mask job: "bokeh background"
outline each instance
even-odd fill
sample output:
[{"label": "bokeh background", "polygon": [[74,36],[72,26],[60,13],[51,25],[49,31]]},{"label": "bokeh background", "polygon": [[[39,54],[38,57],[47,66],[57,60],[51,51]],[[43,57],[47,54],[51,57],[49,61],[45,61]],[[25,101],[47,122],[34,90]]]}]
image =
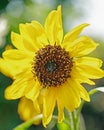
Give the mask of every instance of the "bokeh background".
[{"label": "bokeh background", "polygon": [[[0,56],[2,56],[2,53],[9,44],[9,46],[11,45],[11,41],[10,37],[11,31],[18,32],[19,32],[18,27],[20,22],[21,23],[29,22],[32,20],[36,20],[40,22],[40,23],[44,25],[44,22],[46,17],[51,10],[56,9],[59,4],[63,5],[62,6],[62,12],[63,22],[64,32],[68,32],[70,29],[79,24],[84,23],[90,23],[91,25],[83,31],[82,35],[83,34],[91,36],[95,41],[100,43],[100,45],[97,49],[97,50],[90,54],[93,56],[101,58],[104,62],[104,8],[104,1],[102,0],[86,0],[88,1],[82,0],[0,0]],[[12,80],[9,78],[0,73],[0,130],[11,130],[15,127],[22,122],[17,112],[18,100],[13,101],[7,101],[4,97],[4,91],[6,87],[12,83]],[[104,130],[104,93],[99,92],[91,97],[91,102],[89,103],[85,103],[82,112],[85,121],[86,129],[87,130]],[[88,90],[93,88],[95,87],[104,86],[104,79],[99,79],[101,80],[95,80],[96,84],[96,86],[91,87],[93,86],[84,85]],[[44,129],[41,124],[38,126],[33,126],[28,129],[30,130],[39,130]],[[54,127],[53,130],[57,130],[57,127]],[[104,69],[104,65],[103,63],[103,67]]]}]

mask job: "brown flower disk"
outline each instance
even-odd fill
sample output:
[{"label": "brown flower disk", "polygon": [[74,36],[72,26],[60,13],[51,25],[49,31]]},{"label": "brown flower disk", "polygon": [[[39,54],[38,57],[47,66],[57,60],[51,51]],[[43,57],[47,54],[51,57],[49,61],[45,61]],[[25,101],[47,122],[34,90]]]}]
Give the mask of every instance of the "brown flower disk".
[{"label": "brown flower disk", "polygon": [[61,46],[56,45],[52,46],[53,45],[48,45],[43,48],[42,48],[38,51],[37,52],[35,58],[34,57],[33,71],[35,75],[38,79],[40,83],[41,83],[45,86],[55,87],[60,85],[64,83],[67,79],[68,78],[70,77],[70,72],[73,65],[72,63],[72,59],[69,57],[69,53],[64,50],[66,49],[62,49]]}]

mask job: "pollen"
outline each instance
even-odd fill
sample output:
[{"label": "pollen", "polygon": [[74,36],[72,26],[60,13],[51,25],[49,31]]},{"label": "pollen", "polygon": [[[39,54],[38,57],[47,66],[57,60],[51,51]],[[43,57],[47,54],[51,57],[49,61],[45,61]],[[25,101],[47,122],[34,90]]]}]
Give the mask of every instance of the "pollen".
[{"label": "pollen", "polygon": [[44,86],[56,87],[61,85],[67,81],[67,79],[71,77],[70,73],[73,65],[72,59],[69,56],[69,52],[65,51],[66,50],[60,47],[62,46],[56,45],[49,45],[45,46],[45,47],[38,50],[35,57],[34,58],[33,68],[33,72],[39,81]]}]

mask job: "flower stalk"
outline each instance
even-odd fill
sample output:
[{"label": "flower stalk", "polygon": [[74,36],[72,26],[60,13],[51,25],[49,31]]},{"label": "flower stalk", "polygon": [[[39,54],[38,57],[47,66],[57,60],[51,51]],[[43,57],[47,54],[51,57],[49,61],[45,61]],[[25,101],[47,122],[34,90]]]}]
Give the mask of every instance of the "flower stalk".
[{"label": "flower stalk", "polygon": [[70,113],[71,119],[71,130],[79,130],[79,115],[77,118],[77,111],[72,112]]},{"label": "flower stalk", "polygon": [[12,130],[27,130],[27,128],[29,128],[33,123],[42,119],[43,115],[41,114],[39,115],[38,115],[27,121],[19,125]]}]

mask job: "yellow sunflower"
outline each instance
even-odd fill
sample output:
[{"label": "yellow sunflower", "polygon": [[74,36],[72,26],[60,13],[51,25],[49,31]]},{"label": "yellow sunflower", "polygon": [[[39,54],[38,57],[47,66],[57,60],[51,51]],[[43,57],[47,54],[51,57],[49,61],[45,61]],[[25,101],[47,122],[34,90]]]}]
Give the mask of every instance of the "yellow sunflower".
[{"label": "yellow sunflower", "polygon": [[35,108],[39,113],[41,110],[38,100],[41,100],[43,107],[42,105],[43,122],[44,126],[50,122],[55,106],[57,106],[58,110],[58,121],[62,121],[64,118],[64,108],[70,111],[72,111],[79,106],[81,102],[81,98],[87,101],[90,101],[89,95],[85,89],[80,83],[87,83],[91,85],[96,84],[90,79],[96,79],[100,78],[104,76],[104,72],[100,68],[102,65],[102,61],[99,59],[86,56],[94,50],[99,45],[93,41],[90,37],[86,36],[79,36],[82,30],[90,24],[85,23],[78,26],[73,29],[69,32],[63,37],[63,31],[61,13],[61,6],[58,6],[57,10],[50,12],[46,19],[44,27],[36,21],[32,21],[31,23],[21,24],[19,25],[20,34],[12,32],[11,37],[15,49],[6,50],[3,54],[3,58],[0,59],[0,71],[6,75],[13,78],[13,82],[5,91],[5,97],[8,99],[15,99],[23,97],[32,100]]}]

